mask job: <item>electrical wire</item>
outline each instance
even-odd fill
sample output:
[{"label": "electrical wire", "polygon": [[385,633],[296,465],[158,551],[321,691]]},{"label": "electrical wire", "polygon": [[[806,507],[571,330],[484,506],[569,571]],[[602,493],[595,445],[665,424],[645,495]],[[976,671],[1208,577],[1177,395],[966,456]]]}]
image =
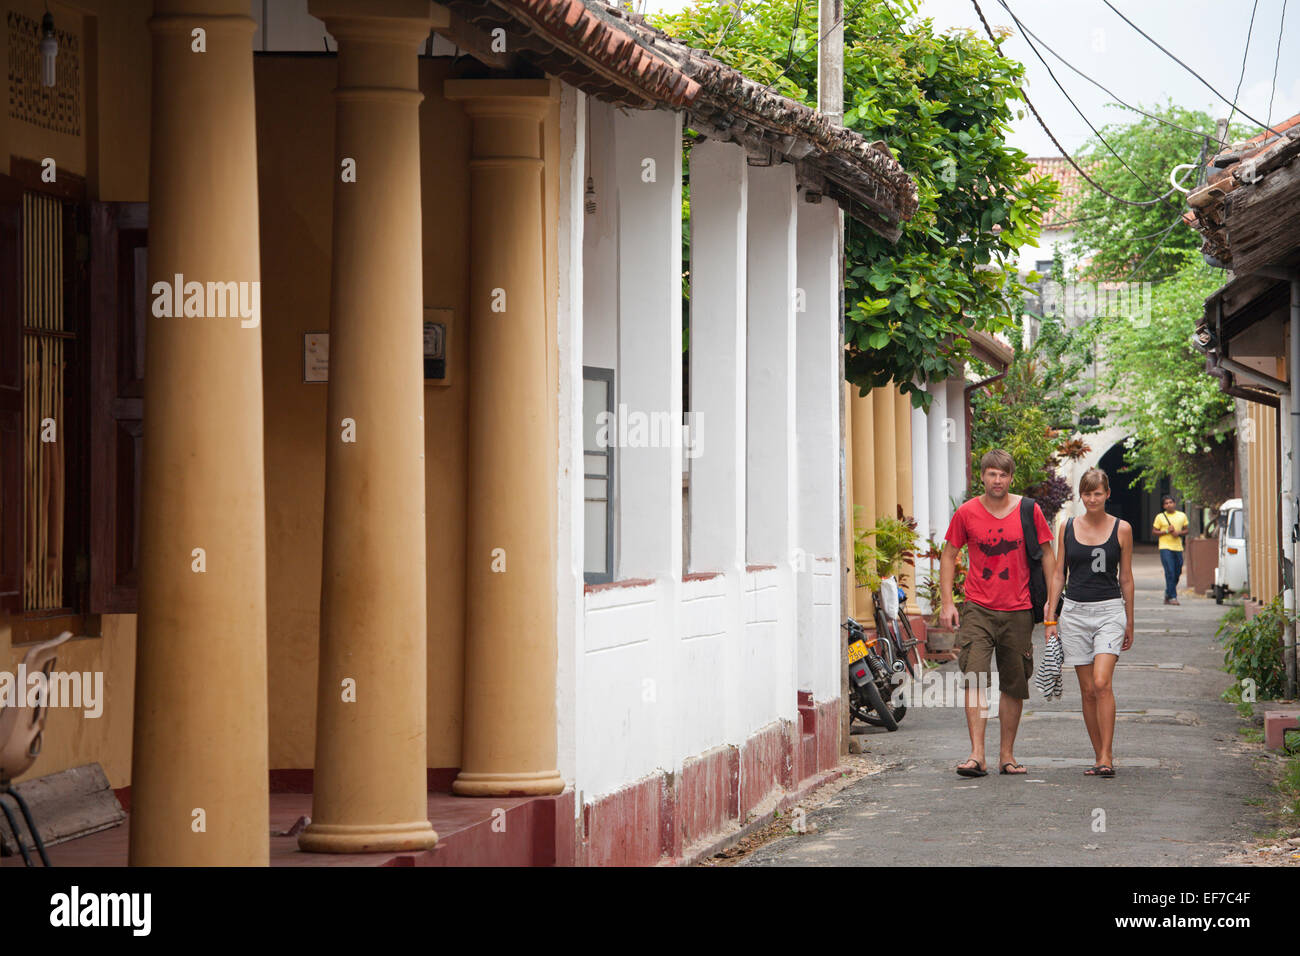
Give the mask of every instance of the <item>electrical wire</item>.
[{"label": "electrical wire", "polygon": [[[846,9],[841,14],[817,40],[810,48],[801,53],[797,61],[801,63],[811,50],[818,50],[822,41],[848,18],[856,13],[863,0],[858,0],[853,5],[852,9]],[[761,92],[768,93],[787,72],[790,66],[786,66]]]},{"label": "electrical wire", "polygon": [[[1123,198],[1112,193],[1089,176],[1085,170],[1074,160],[1051,131],[1022,87],[1018,87],[1018,92],[1043,130],[1061,154],[1075,169],[1086,182],[1099,192],[1111,199],[1125,205],[1143,207],[1158,205],[1165,200],[1136,201]],[[977,0],[971,0],[994,48],[999,49],[1000,43],[984,15]]]},{"label": "electrical wire", "polygon": [[[1021,23],[1005,0],[998,0],[1001,5],[1011,17],[1031,50],[1047,70],[1054,83],[1070,104],[1101,143],[1142,186],[1155,196],[1155,190],[1110,144],[1102,134],[1092,123],[1062,85],[1047,62],[1024,30]],[[1166,199],[1177,190],[1172,187],[1162,195],[1156,198],[1171,208],[1178,208]]]},{"label": "electrical wire", "polygon": [[[1233,106],[1228,118],[1229,128],[1236,111],[1235,103],[1239,96],[1246,69],[1249,49],[1253,33],[1253,28],[1259,0],[1254,0],[1251,14],[1238,82],[1233,97]],[[1271,116],[1267,118],[1271,121]]]},{"label": "electrical wire", "polygon": [[1233,102],[1227,99],[1213,86],[1198,73],[1125,16],[1108,0],[1101,0],[1105,5],[1137,32],[1199,80],[1205,86],[1226,104],[1232,107],[1243,115],[1249,121],[1276,135],[1281,135],[1267,123],[1262,123],[1256,118],[1247,113]]},{"label": "electrical wire", "polygon": [[730,20],[724,29],[713,49],[710,51],[710,56],[715,55],[717,51],[722,45],[730,31],[736,26],[742,14],[743,0],[735,0],[736,5],[735,10]]},{"label": "electrical wire", "polygon": [[1017,21],[1022,32],[1032,38],[1068,68],[1081,77],[1100,89],[1113,99],[1120,106],[1138,113],[1163,125],[1182,131],[1200,138],[1204,138],[1206,133],[1185,127],[1127,103],[1094,78],[1075,67],[1040,37],[1021,22]]},{"label": "electrical wire", "polygon": [[1272,119],[1272,112],[1277,83],[1278,66],[1280,58],[1280,51],[1284,31],[1287,0],[1283,0],[1281,14],[1273,75],[1267,118],[1270,124]]},{"label": "electrical wire", "polygon": [[802,10],[804,0],[797,0],[786,59],[782,72],[788,71],[791,65],[795,43],[798,33]]},{"label": "electrical wire", "polygon": [[1177,225],[1183,221],[1181,214],[1161,233],[1159,241],[1122,281],[1126,282],[1132,279],[1163,246],[1169,235]]}]

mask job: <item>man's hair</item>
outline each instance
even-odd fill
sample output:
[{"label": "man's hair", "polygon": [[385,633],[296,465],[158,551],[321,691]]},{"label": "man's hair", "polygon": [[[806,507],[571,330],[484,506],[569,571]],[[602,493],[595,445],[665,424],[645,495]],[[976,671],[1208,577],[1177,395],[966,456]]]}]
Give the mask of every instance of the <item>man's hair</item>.
[{"label": "man's hair", "polygon": [[1004,450],[995,448],[985,453],[982,457],[980,463],[980,470],[981,474],[986,470],[990,468],[998,469],[1010,475],[1014,475],[1014,460],[1010,454]]},{"label": "man's hair", "polygon": [[1090,468],[1082,476],[1079,483],[1079,490],[1080,496],[1086,492],[1095,490],[1100,487],[1109,495],[1110,491],[1108,477],[1105,471],[1099,468]]},{"label": "man's hair", "polygon": [[1170,494],[1163,494],[1161,500],[1162,507],[1165,501],[1169,501],[1177,503],[1175,498]]}]

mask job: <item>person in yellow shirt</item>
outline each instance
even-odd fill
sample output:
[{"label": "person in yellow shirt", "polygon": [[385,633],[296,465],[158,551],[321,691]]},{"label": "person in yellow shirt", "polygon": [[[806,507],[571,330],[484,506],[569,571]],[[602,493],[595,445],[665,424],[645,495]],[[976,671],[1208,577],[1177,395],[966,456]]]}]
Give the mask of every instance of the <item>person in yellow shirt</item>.
[{"label": "person in yellow shirt", "polygon": [[1178,605],[1177,588],[1183,566],[1184,552],[1183,539],[1186,535],[1189,523],[1186,514],[1177,509],[1175,499],[1167,494],[1162,497],[1162,511],[1153,521],[1152,530],[1160,535],[1158,543],[1159,552],[1165,576],[1166,585],[1164,603]]}]

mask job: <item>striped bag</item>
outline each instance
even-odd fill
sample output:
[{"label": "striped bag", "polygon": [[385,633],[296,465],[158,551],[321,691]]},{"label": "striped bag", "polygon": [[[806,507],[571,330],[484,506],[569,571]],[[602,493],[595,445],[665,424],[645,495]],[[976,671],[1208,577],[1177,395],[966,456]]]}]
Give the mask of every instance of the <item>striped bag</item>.
[{"label": "striped bag", "polygon": [[1038,689],[1044,696],[1048,700],[1060,699],[1063,695],[1063,653],[1059,639],[1054,637],[1047,642],[1042,662],[1037,671],[1036,682]]}]

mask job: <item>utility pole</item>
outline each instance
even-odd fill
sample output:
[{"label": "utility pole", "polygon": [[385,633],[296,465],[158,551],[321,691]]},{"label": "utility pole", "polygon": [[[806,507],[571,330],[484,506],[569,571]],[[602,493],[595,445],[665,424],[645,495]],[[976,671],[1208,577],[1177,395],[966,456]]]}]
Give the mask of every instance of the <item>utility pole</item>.
[{"label": "utility pole", "polygon": [[841,125],[843,120],[843,63],[844,51],[843,0],[819,0],[818,35],[821,39],[819,45],[818,97],[819,109],[834,125]]},{"label": "utility pole", "polygon": [[[855,583],[852,528],[848,506],[847,459],[847,386],[845,382],[844,344],[844,219],[842,209],[839,214],[838,250],[840,269],[838,304],[838,327],[840,347],[839,376],[840,524],[842,538],[841,547],[841,620],[851,616]],[[843,53],[844,49],[843,0],[818,0],[818,109],[829,121],[838,126],[843,122]],[[847,705],[849,695],[847,649],[845,640],[840,640],[841,660],[841,700],[839,753],[847,753],[851,719]]]}]

